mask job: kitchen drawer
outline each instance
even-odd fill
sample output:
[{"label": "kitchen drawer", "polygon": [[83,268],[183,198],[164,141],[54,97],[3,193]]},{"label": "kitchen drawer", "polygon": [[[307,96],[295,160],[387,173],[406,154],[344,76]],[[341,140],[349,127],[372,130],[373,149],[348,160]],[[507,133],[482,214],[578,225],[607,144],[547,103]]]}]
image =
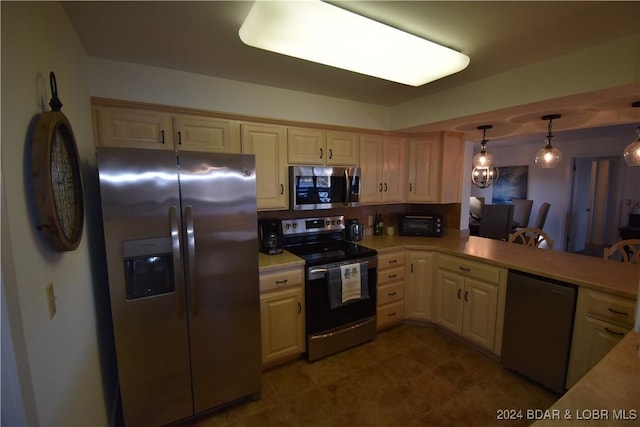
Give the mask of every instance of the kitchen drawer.
[{"label": "kitchen drawer", "polygon": [[390,303],[404,300],[404,282],[400,282],[384,286],[379,286],[377,290],[377,302],[378,306],[381,306]]},{"label": "kitchen drawer", "polygon": [[303,270],[300,268],[296,269],[281,270],[276,272],[260,274],[260,291],[262,292],[294,286],[301,286],[303,282]]},{"label": "kitchen drawer", "polygon": [[398,302],[386,305],[377,309],[377,328],[379,329],[403,321],[404,317],[404,304],[403,300]]},{"label": "kitchen drawer", "polygon": [[[455,257],[440,254],[438,258],[438,268],[447,270],[486,282],[490,283],[499,284],[500,280],[500,275],[503,269]],[[505,270],[503,274],[507,274]]]},{"label": "kitchen drawer", "polygon": [[387,268],[393,268],[405,265],[405,251],[395,251],[393,252],[378,254],[378,271],[383,270]]},{"label": "kitchen drawer", "polygon": [[634,318],[635,300],[600,292],[592,290],[588,290],[586,299],[587,305],[587,314],[597,318],[613,322],[621,325],[633,327]]},{"label": "kitchen drawer", "polygon": [[404,281],[405,277],[405,270],[404,266],[396,268],[390,269],[386,269],[382,271],[378,271],[378,286],[382,286],[393,282],[400,281]]}]

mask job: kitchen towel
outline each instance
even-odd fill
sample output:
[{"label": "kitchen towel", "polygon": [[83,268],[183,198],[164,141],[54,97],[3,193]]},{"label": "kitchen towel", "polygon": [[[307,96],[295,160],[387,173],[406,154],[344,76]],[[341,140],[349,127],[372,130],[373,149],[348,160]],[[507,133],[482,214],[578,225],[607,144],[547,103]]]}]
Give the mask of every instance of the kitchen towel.
[{"label": "kitchen towel", "polygon": [[328,285],[330,304],[331,309],[342,306],[343,304],[369,298],[368,285],[368,265],[365,261],[361,263],[354,263],[330,267],[328,270]]}]

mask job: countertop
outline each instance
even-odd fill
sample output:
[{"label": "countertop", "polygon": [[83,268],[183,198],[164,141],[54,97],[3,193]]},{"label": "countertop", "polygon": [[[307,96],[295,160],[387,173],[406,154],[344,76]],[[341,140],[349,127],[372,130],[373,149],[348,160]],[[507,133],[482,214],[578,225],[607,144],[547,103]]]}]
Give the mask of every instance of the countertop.
[{"label": "countertop", "polygon": [[636,426],[640,425],[640,356],[639,352],[640,340],[640,333],[631,331],[595,366],[568,391],[548,410],[530,414],[529,420],[534,421],[533,427],[560,426]]},{"label": "countertop", "polygon": [[[403,236],[385,236],[366,237],[358,243],[382,253],[389,250],[400,249],[432,250],[481,261],[498,266],[530,273],[631,298],[636,298],[640,277],[640,266],[552,250],[533,248],[511,243],[474,236],[465,237],[449,236],[434,238]],[[296,266],[296,260],[302,260],[284,250],[283,254],[271,256],[260,254],[260,272],[280,266]]]}]

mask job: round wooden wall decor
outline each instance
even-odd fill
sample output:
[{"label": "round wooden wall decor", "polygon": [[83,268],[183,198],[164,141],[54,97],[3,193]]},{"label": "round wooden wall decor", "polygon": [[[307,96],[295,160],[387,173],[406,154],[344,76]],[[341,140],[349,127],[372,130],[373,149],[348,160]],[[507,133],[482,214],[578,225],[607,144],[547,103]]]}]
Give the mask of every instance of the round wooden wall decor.
[{"label": "round wooden wall decor", "polygon": [[54,250],[62,252],[76,249],[82,236],[84,217],[84,206],[82,182],[78,152],[72,128],[67,118],[61,111],[62,104],[58,98],[55,75],[51,71],[50,78],[52,97],[49,104],[53,111],[41,113],[36,125],[32,141],[32,167],[33,189],[40,222],[39,227]]}]

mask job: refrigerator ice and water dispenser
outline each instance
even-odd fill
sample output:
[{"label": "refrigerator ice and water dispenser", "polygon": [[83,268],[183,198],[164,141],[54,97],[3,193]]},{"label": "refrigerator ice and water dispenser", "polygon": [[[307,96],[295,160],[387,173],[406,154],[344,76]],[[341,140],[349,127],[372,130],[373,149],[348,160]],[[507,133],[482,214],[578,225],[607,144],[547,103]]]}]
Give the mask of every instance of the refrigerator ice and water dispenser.
[{"label": "refrigerator ice and water dispenser", "polygon": [[131,300],[174,292],[175,288],[171,240],[168,236],[164,238],[155,238],[123,241],[122,246],[127,300]]}]

